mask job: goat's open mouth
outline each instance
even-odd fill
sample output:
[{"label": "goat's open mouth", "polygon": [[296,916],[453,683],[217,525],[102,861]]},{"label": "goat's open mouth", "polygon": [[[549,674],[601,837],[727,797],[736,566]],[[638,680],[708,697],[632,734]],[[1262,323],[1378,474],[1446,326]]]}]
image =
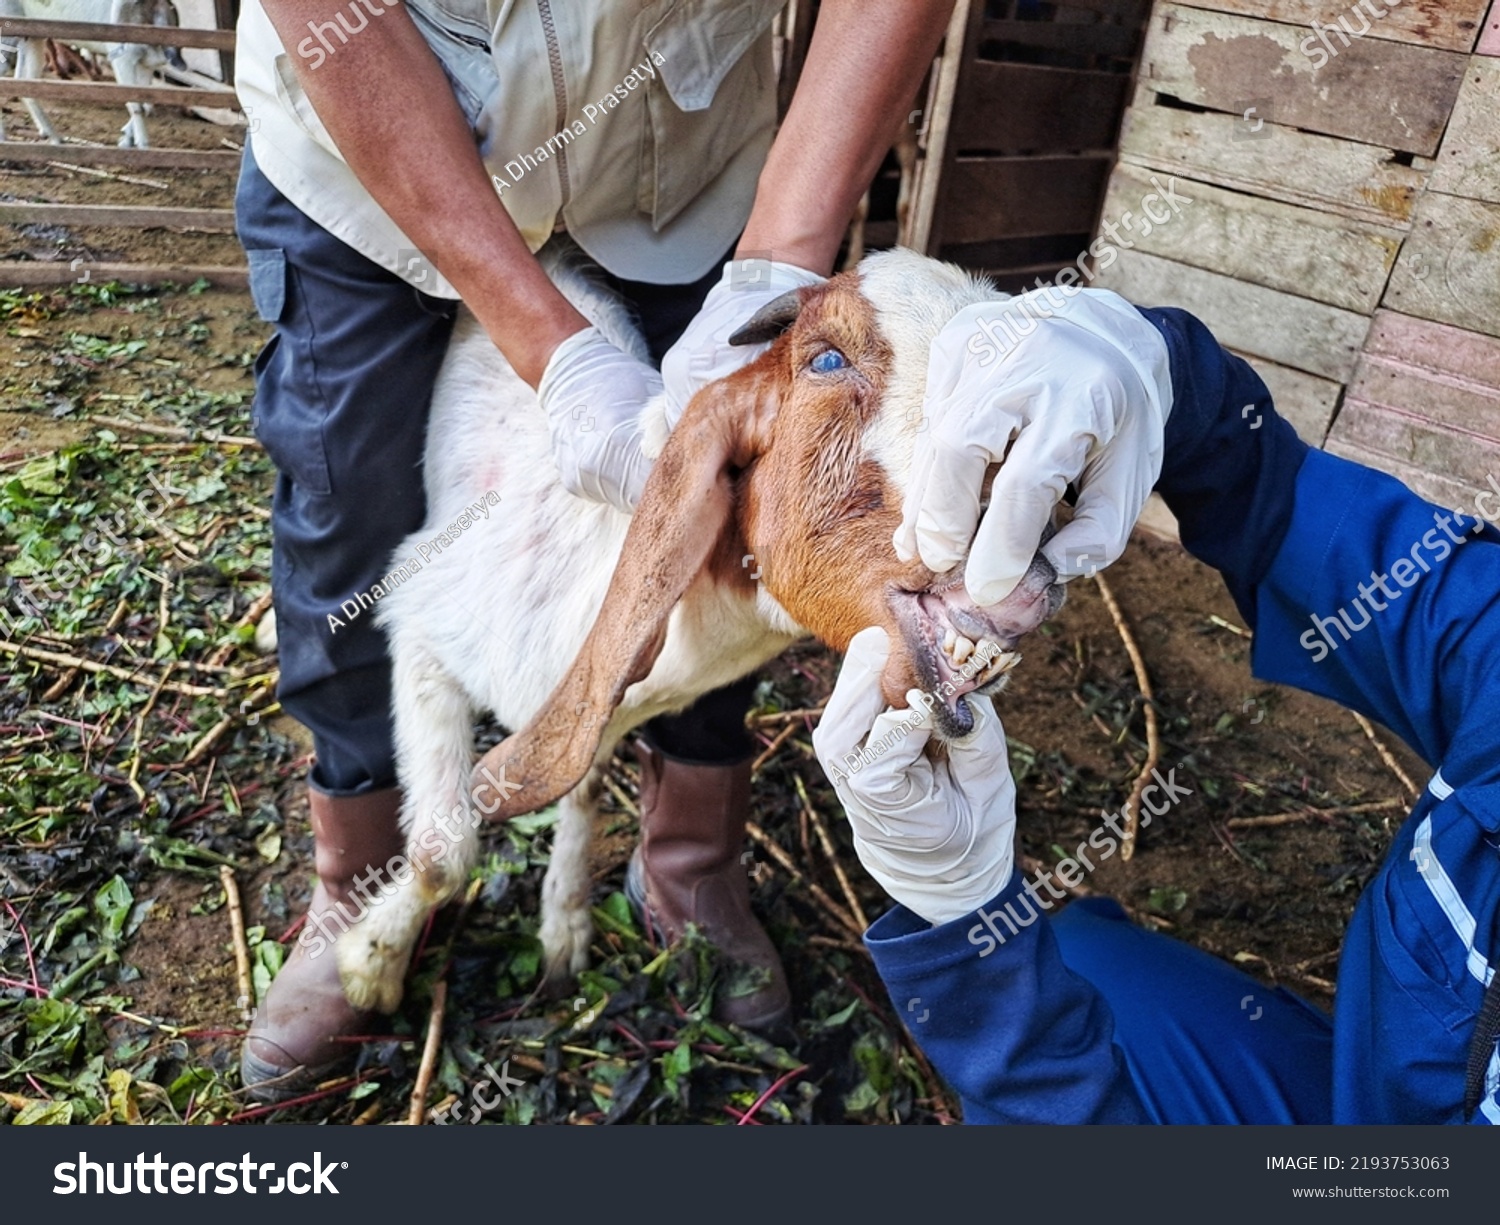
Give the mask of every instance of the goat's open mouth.
[{"label": "goat's open mouth", "polygon": [[959,739],[974,730],[974,715],[959,699],[968,693],[998,693],[1021,657],[1016,649],[1022,637],[1058,611],[1065,596],[1053,566],[1038,553],[1025,577],[1013,593],[997,605],[981,608],[965,592],[962,568],[943,577],[941,582],[921,591],[892,590],[888,600],[899,627],[917,687],[937,700],[932,706],[936,733],[943,739]]}]

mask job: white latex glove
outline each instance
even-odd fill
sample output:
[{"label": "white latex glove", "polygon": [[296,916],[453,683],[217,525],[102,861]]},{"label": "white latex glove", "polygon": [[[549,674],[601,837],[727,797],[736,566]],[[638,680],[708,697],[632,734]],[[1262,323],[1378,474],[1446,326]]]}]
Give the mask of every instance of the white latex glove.
[{"label": "white latex glove", "polygon": [[[895,549],[904,562],[918,556],[932,570],[945,573],[967,555],[966,588],[978,605],[993,605],[1008,596],[1027,571],[1046,526],[1071,481],[1080,489],[1074,518],[1042,549],[1062,579],[1092,574],[1117,560],[1161,471],[1164,429],[1172,401],[1168,352],[1161,334],[1117,294],[1101,290],[1053,291],[1049,298],[1040,291],[964,309],[945,326],[931,346],[924,411]],[[980,515],[981,488],[986,469],[1003,458],[985,513]]]},{"label": "white latex glove", "polygon": [[766,304],[790,290],[820,284],[827,278],[790,264],[757,257],[732,259],[681,337],[666,353],[661,366],[667,394],[667,423],[674,427],[692,396],[708,383],[731,374],[763,353],[769,344],[730,346],[727,338]]},{"label": "white latex glove", "polygon": [[[961,742],[949,742],[948,761],[931,762],[923,752],[931,731],[931,717],[917,690],[908,695],[909,709],[888,709],[880,691],[880,678],[889,654],[889,640],[883,629],[869,628],[854,636],[827,707],[813,736],[814,749],[847,812],[861,864],[892,898],[935,925],[958,919],[995,897],[1009,881],[1013,868],[1016,796],[1002,727],[988,699],[966,698],[976,718],[975,730]],[[858,764],[862,749],[867,764]]]},{"label": "white latex glove", "polygon": [[662,378],[655,370],[612,345],[596,327],[588,327],[568,337],[553,351],[538,387],[538,396],[548,419],[552,453],[565,487],[570,493],[611,505],[629,514],[638,502],[652,463],[640,449],[644,431],[641,419],[647,402],[662,391]]}]

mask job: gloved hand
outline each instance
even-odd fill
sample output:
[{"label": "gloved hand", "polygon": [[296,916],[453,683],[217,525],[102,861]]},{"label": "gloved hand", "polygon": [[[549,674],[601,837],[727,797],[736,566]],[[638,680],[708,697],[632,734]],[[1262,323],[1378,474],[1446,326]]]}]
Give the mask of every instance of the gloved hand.
[{"label": "gloved hand", "polygon": [[538,387],[538,397],[548,419],[552,452],[565,488],[573,494],[609,504],[628,513],[635,509],[652,464],[640,450],[644,431],[641,418],[647,402],[662,391],[662,378],[655,370],[612,345],[596,327],[588,327],[566,338],[552,353]]},{"label": "gloved hand", "polygon": [[950,742],[947,761],[932,762],[922,753],[931,733],[931,715],[917,690],[908,695],[909,709],[887,709],[879,682],[889,654],[889,641],[884,629],[869,628],[855,636],[813,740],[815,751],[847,812],[861,863],[892,898],[935,925],[958,919],[995,897],[1010,880],[1013,867],[1016,795],[1002,726],[988,699],[966,697],[976,718],[975,730],[961,742]]},{"label": "gloved hand", "polygon": [[[965,308],[944,327],[931,347],[924,410],[901,526],[895,536],[896,553],[906,562],[917,556],[932,570],[945,573],[967,555],[966,588],[975,602],[985,607],[1003,600],[1024,576],[1068,483],[1078,482],[1076,515],[1042,550],[1063,579],[1093,573],[1117,560],[1161,471],[1164,431],[1172,400],[1167,347],[1160,333],[1119,296],[1099,289],[1044,296],[1039,292]],[[988,465],[1002,460],[987,510],[980,516],[981,487]]]},{"label": "gloved hand", "polygon": [[769,344],[730,346],[727,338],[768,302],[791,290],[820,284],[827,278],[797,266],[756,257],[732,259],[681,337],[664,355],[662,369],[667,395],[667,426],[674,426],[694,394],[708,383],[731,374],[763,353]]}]

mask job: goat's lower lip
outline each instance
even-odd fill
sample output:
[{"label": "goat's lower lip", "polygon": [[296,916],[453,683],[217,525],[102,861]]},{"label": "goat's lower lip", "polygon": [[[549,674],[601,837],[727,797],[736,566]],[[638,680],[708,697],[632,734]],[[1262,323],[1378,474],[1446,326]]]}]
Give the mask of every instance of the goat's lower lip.
[{"label": "goat's lower lip", "polygon": [[960,699],[969,693],[997,688],[1020,657],[1014,651],[1014,641],[1004,641],[982,634],[971,656],[960,665],[943,647],[943,639],[953,628],[942,599],[929,592],[899,592],[891,593],[890,604],[896,616],[916,686],[937,700],[933,710],[937,733],[944,739],[960,738],[973,730],[973,713]]},{"label": "goat's lower lip", "polygon": [[[973,714],[959,698],[971,692],[996,692],[1020,657],[1014,650],[1022,637],[1058,610],[1064,595],[1051,565],[1039,555],[1015,592],[999,604],[982,609],[967,598],[961,570],[923,591],[891,590],[887,598],[905,645],[909,671],[917,686],[939,700],[933,708],[936,731],[945,739],[960,738],[973,730]],[[949,634],[965,637],[975,644],[973,653],[961,664],[942,647]]]}]

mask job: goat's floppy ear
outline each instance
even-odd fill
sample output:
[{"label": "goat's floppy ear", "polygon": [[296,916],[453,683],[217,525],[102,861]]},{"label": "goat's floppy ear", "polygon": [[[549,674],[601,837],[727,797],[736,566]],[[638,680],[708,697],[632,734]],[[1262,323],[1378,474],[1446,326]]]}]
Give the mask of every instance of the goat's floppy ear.
[{"label": "goat's floppy ear", "polygon": [[771,341],[794,324],[802,308],[802,290],[794,289],[775,298],[760,309],[737,330],[728,337],[729,344],[735,346],[755,344]]},{"label": "goat's floppy ear", "polygon": [[696,395],[672,432],[649,477],[633,517],[600,612],[571,668],[531,722],[488,753],[474,773],[472,793],[481,813],[492,819],[504,819],[544,807],[572,789],[593,765],[605,728],[629,686],[648,675],[663,645],[670,613],[712,555],[734,510],[733,474],[756,458],[779,397],[779,367],[758,362]]}]

